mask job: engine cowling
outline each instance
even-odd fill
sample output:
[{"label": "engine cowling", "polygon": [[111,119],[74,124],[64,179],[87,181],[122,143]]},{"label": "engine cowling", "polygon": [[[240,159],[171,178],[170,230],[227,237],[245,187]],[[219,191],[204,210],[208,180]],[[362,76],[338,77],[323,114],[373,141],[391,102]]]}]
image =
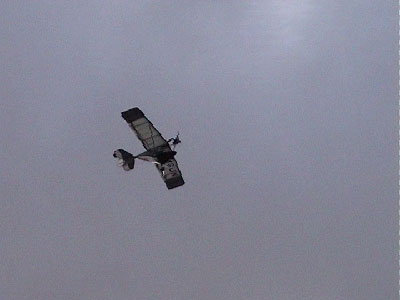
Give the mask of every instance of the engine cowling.
[{"label": "engine cowling", "polygon": [[117,149],[119,150],[114,151],[113,156],[114,157],[118,159],[118,165],[122,167],[125,171],[129,171],[133,169],[134,167],[135,162],[134,157],[132,154],[122,149]]}]

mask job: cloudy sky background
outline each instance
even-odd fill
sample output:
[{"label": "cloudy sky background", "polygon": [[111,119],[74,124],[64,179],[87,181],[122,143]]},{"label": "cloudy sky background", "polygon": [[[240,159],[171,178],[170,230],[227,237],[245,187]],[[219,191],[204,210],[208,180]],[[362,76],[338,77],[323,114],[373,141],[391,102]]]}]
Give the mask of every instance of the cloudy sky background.
[{"label": "cloudy sky background", "polygon": [[[127,1],[44,1],[2,0],[0,6],[0,299],[15,300],[79,299],[114,300],[136,299],[357,300],[397,299],[398,293],[398,116],[398,4],[394,1],[358,0],[319,1],[315,0]],[[180,131],[183,142],[178,149],[177,159],[187,184],[168,192],[154,166],[138,160],[134,171],[126,173],[117,167],[111,152],[120,147],[134,153],[142,152],[142,146],[120,116],[120,112],[138,106],[167,138]]]}]

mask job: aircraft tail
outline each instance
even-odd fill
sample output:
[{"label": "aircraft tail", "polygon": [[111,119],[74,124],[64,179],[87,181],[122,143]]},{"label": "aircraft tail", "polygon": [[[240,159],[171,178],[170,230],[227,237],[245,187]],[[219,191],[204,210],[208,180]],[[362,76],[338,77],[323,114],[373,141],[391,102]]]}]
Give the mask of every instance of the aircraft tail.
[{"label": "aircraft tail", "polygon": [[122,167],[125,171],[129,171],[133,169],[134,169],[135,159],[134,161],[134,156],[130,153],[122,149],[117,149],[119,150],[114,151],[113,156],[118,159],[118,165]]}]

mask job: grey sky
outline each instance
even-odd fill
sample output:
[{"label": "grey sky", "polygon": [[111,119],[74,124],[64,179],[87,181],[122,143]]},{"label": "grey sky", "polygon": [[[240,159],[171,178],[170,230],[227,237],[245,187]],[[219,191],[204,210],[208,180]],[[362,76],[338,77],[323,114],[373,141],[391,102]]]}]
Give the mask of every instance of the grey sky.
[{"label": "grey sky", "polygon": [[[398,4],[394,1],[359,0],[181,1],[33,1],[3,0],[0,4],[0,171],[0,299],[15,300],[79,299],[114,300],[137,299],[356,300],[392,300],[398,297],[398,147],[397,143],[398,85]],[[121,117],[119,112],[138,106],[167,138],[180,131],[182,140],[177,156],[186,184],[180,188],[168,191],[154,166],[138,161],[133,172],[126,173],[117,167],[111,152],[120,147],[134,153],[142,152],[142,147]]]}]

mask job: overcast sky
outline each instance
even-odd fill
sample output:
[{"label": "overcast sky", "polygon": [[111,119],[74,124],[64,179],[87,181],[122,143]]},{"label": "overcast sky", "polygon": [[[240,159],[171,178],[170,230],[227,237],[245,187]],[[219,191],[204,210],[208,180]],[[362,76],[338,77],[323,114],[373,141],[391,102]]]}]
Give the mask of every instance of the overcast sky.
[{"label": "overcast sky", "polygon": [[[397,1],[357,0],[256,0],[252,1],[170,0],[37,1],[2,0],[0,7],[0,299],[9,300],[137,300],[229,300],[392,300],[398,297],[398,6]],[[144,150],[121,116],[119,112],[138,106],[167,139],[179,130],[182,141],[177,157],[186,185],[168,191],[155,167],[139,160],[132,172],[125,172],[117,166],[111,153],[120,147],[135,154]]]}]

